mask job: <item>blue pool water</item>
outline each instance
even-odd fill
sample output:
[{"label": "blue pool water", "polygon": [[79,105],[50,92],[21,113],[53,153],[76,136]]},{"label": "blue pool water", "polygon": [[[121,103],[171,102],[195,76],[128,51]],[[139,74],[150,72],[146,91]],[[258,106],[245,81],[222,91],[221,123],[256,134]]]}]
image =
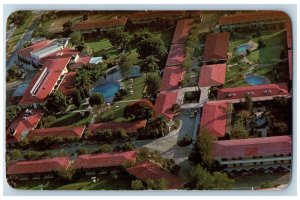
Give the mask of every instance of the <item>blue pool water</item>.
[{"label": "blue pool water", "polygon": [[247,48],[248,50],[250,46],[247,44],[243,45],[240,45],[240,46],[236,48],[236,52],[238,53],[242,53],[246,52]]},{"label": "blue pool water", "polygon": [[120,87],[121,86],[117,83],[106,83],[104,84],[95,86],[91,91],[91,93],[94,93],[98,92],[104,95],[105,99],[109,102],[112,101],[113,98],[115,94],[119,91]]},{"label": "blue pool water", "polygon": [[257,85],[268,84],[269,82],[270,81],[266,78],[262,76],[258,75],[251,75],[253,76],[249,76],[245,78],[245,80],[248,84],[253,85]]}]

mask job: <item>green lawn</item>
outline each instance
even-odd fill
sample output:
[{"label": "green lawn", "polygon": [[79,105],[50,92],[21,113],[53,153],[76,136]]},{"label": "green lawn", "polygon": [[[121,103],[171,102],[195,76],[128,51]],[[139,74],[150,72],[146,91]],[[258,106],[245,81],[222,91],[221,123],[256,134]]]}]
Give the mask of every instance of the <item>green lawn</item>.
[{"label": "green lawn", "polygon": [[129,103],[116,103],[115,105],[111,106],[111,108],[103,113],[101,115],[102,118],[110,118],[112,122],[113,121],[118,122],[123,122],[128,120],[123,117],[123,113],[125,106]]},{"label": "green lawn", "polygon": [[73,113],[61,114],[55,117],[57,118],[55,122],[50,126],[52,127],[71,126],[85,125],[91,121],[92,117],[90,114],[86,114],[83,116],[81,116],[81,114],[77,112],[78,113]]},{"label": "green lawn", "polygon": [[112,47],[112,46],[109,40],[105,38],[106,39],[97,39],[89,41],[90,40],[85,41],[85,45],[90,48],[93,49],[94,53],[95,53],[102,50],[103,49]]},{"label": "green lawn", "polygon": [[19,41],[23,34],[27,29],[30,25],[32,21],[35,16],[35,14],[33,13],[31,13],[25,22],[25,23],[18,27],[17,27],[12,36],[7,42],[8,46],[7,47],[6,55],[9,55],[18,41]]},{"label": "green lawn", "polygon": [[[272,64],[269,66],[264,66],[254,70],[253,73],[262,75],[267,77],[272,83],[276,82],[275,77],[274,70],[275,64],[280,58],[281,51],[286,48],[285,41],[285,32],[283,31],[272,32],[264,32],[262,36],[253,38],[251,40],[257,43],[261,39],[266,46],[262,48],[257,50],[252,51],[248,56],[246,56],[249,61],[253,63],[252,65],[242,64],[241,62],[234,66],[230,67],[226,69],[226,80],[225,87],[234,87],[239,86],[248,85],[244,80],[245,73],[249,70],[251,66],[258,63],[263,64]],[[239,46],[248,42],[250,40],[244,39],[236,39],[230,42],[230,46],[228,50],[229,53],[232,53],[232,55],[236,55],[235,52],[235,48]],[[236,63],[236,61],[228,60],[227,65]]]},{"label": "green lawn", "polygon": [[72,183],[65,183],[57,179],[53,180],[40,180],[22,181],[18,181],[17,184],[17,189],[28,190],[39,190],[41,189],[41,185],[44,185],[44,190],[128,190],[132,189],[130,187],[132,179],[129,175],[125,174],[127,175],[119,175],[117,179],[115,180],[110,176],[112,175],[99,175],[97,176],[99,180],[95,183],[92,183],[90,177],[87,177],[72,181]]},{"label": "green lawn", "polygon": [[[130,100],[141,99],[143,96],[143,92],[145,85],[145,80],[146,76],[142,76],[140,77],[134,78],[133,84],[133,88],[132,88],[134,92],[134,94],[123,99],[121,100],[123,101]],[[127,90],[129,90],[129,84],[130,86],[129,80],[126,80],[121,82],[125,83],[124,84],[124,88]]]}]

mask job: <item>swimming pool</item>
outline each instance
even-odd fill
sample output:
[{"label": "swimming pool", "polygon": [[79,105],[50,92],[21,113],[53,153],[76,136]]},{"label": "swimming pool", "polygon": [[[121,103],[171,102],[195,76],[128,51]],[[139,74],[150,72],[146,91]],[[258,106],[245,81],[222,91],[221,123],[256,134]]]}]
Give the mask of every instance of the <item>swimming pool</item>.
[{"label": "swimming pool", "polygon": [[245,44],[243,45],[241,45],[236,48],[236,52],[240,54],[243,53],[245,53],[248,48],[249,50],[250,46],[251,45]]},{"label": "swimming pool", "polygon": [[117,83],[113,83],[109,82],[111,83],[107,83],[95,86],[91,91],[91,93],[95,93],[98,92],[104,95],[105,99],[107,102],[111,102],[113,99],[113,98],[118,91],[119,91],[120,87],[121,86]]},{"label": "swimming pool", "polygon": [[268,84],[271,82],[265,77],[260,75],[256,75],[254,74],[249,76],[245,76],[245,80],[248,84],[253,85],[257,85]]}]

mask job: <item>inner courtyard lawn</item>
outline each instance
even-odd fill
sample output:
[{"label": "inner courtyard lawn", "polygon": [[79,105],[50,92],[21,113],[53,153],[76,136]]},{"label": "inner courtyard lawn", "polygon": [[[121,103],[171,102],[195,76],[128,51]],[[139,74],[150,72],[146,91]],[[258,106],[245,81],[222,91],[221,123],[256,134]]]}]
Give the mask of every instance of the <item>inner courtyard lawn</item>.
[{"label": "inner courtyard lawn", "polygon": [[[280,59],[282,51],[286,51],[286,47],[285,30],[273,32],[266,32],[262,33],[263,35],[250,39],[257,44],[260,39],[265,46],[262,48],[253,51],[248,55],[244,57],[251,63],[247,64],[240,60],[231,59],[227,61],[226,80],[224,86],[227,87],[234,87],[248,85],[244,80],[245,73],[249,72],[267,77],[271,83],[277,82],[281,82],[284,80],[277,80],[275,72],[276,63],[282,59]],[[241,39],[235,39],[232,41],[230,41],[230,46],[228,51],[234,58],[236,55],[235,48],[241,45],[248,43],[251,40],[239,38]],[[288,66],[281,66],[286,68],[288,71]]]},{"label": "inner courtyard lawn", "polygon": [[105,39],[99,39],[87,40],[85,41],[85,45],[90,48],[93,49],[94,53],[95,53],[107,48],[111,48],[112,46],[110,42],[107,38],[103,38]]},{"label": "inner courtyard lawn", "polygon": [[92,116],[88,113],[86,112],[82,117],[81,114],[78,112],[69,112],[71,113],[66,113],[60,114],[55,117],[57,118],[55,121],[51,126],[52,127],[72,126],[86,125],[86,124],[91,122]]}]

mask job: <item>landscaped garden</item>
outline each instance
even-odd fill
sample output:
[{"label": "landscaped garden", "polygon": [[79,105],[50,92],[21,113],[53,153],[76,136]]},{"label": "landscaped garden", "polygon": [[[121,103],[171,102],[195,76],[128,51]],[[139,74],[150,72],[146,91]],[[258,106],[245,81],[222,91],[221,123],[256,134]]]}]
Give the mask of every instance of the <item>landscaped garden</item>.
[{"label": "landscaped garden", "polygon": [[234,39],[230,42],[230,46],[228,50],[230,58],[227,62],[226,77],[225,87],[234,87],[246,85],[254,85],[271,83],[282,82],[287,81],[288,77],[288,71],[287,54],[285,32],[284,30],[280,31],[274,31],[262,32],[260,36],[254,37],[250,39],[238,38],[234,37]]},{"label": "landscaped garden", "polygon": [[85,125],[90,123],[92,117],[88,111],[84,112],[83,111],[83,115],[79,112],[74,112],[59,114],[56,116],[56,120],[52,123],[51,127],[71,126]]}]

